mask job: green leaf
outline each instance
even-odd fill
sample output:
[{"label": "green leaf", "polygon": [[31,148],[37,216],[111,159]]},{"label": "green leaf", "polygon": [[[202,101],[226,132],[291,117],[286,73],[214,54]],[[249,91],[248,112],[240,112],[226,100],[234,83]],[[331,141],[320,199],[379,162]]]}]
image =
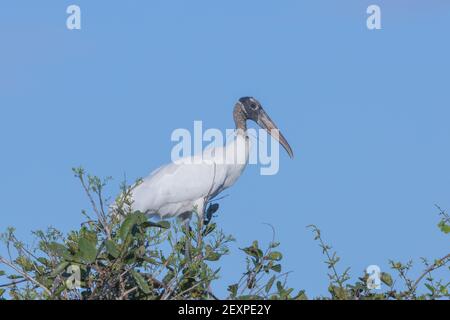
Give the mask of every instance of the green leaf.
[{"label": "green leaf", "polygon": [[446,285],[441,285],[439,289],[440,293],[444,295],[448,295],[448,289]]},{"label": "green leaf", "polygon": [[267,259],[269,260],[273,260],[278,261],[282,259],[282,254],[279,252],[272,252],[268,254]]},{"label": "green leaf", "polygon": [[205,260],[210,261],[218,261],[220,259],[221,255],[217,253],[213,252],[211,252],[206,256]]},{"label": "green leaf", "polygon": [[145,214],[139,211],[136,214],[135,212],[136,218],[135,223],[139,224],[140,225],[148,221],[148,216]]},{"label": "green leaf", "polygon": [[431,294],[434,294],[435,292],[435,288],[429,284],[427,283],[424,285],[430,290]]},{"label": "green leaf", "polygon": [[288,299],[290,298],[290,294],[292,293],[294,289],[292,288],[288,288],[290,289],[285,290],[282,295],[283,300],[284,299]]},{"label": "green leaf", "polygon": [[263,252],[257,246],[257,242],[255,247],[255,241],[253,245],[253,246],[245,248],[243,248],[239,249],[243,251],[248,255],[249,255],[258,259],[262,257],[263,256]]},{"label": "green leaf", "polygon": [[391,285],[392,287],[393,281],[393,280],[390,274],[388,273],[382,272],[381,275],[381,281],[385,284],[390,287]]},{"label": "green leaf", "polygon": [[258,295],[243,295],[238,297],[239,300],[263,300],[263,297],[262,297]]},{"label": "green leaf", "polygon": [[59,286],[56,290],[54,294],[55,296],[59,296],[66,288],[66,285],[63,284]]},{"label": "green leaf", "polygon": [[131,272],[138,286],[145,294],[149,294],[151,291],[149,286],[147,282],[142,276],[139,272],[137,272],[134,270],[131,271]]},{"label": "green leaf", "polygon": [[169,229],[170,227],[170,223],[167,221],[158,221],[160,222],[156,223],[158,227],[159,226],[161,228],[165,229]]},{"label": "green leaf", "polygon": [[280,266],[282,265],[279,264],[272,266],[271,269],[276,272],[279,272],[277,273],[281,272],[282,267]]},{"label": "green leaf", "polygon": [[228,286],[228,291],[230,292],[231,296],[231,297],[235,297],[237,294],[238,288],[238,284],[235,284]]},{"label": "green leaf", "polygon": [[268,282],[267,283],[265,287],[265,292],[268,293],[271,289],[275,280],[276,280],[276,276],[272,276]]},{"label": "green leaf", "polygon": [[86,238],[88,240],[93,243],[97,243],[98,238],[97,237],[97,233],[94,231],[89,230],[85,227],[87,226],[83,226],[81,230],[80,231],[80,237]]},{"label": "green leaf", "polygon": [[439,222],[438,226],[442,232],[446,234],[450,233],[450,225],[447,225],[443,220]]},{"label": "green leaf", "polygon": [[34,266],[30,259],[24,256],[19,256],[15,261],[17,264],[21,266],[24,271],[29,272],[33,270],[34,268]]},{"label": "green leaf", "polygon": [[304,290],[300,290],[297,295],[292,299],[296,300],[308,300],[308,298]]},{"label": "green leaf", "polygon": [[117,258],[120,254],[120,252],[116,245],[114,241],[110,240],[106,240],[105,245],[106,249],[108,254],[115,258]]},{"label": "green leaf", "polygon": [[162,220],[158,222],[146,221],[141,225],[145,228],[152,227],[156,227],[164,229],[166,229],[170,228],[170,224],[168,221]]},{"label": "green leaf", "polygon": [[345,300],[348,298],[347,293],[345,289],[341,287],[330,285],[329,289],[330,293],[331,293],[337,298],[341,300]]},{"label": "green leaf", "polygon": [[153,265],[157,265],[159,264],[158,261],[157,261],[154,259],[149,257],[145,257],[144,255],[143,260]]},{"label": "green leaf", "polygon": [[13,280],[22,279],[23,277],[24,276],[16,275],[9,275],[7,278],[11,280]]},{"label": "green leaf", "polygon": [[279,246],[280,244],[280,242],[271,242],[270,244],[270,248],[275,248]]},{"label": "green leaf", "polygon": [[281,282],[282,281],[277,281],[276,285],[277,287],[277,289],[280,295],[284,292],[284,288]]},{"label": "green leaf", "polygon": [[1,298],[3,294],[4,294],[6,290],[4,289],[0,289],[0,296]]},{"label": "green leaf", "polygon": [[206,248],[205,253],[206,255],[205,260],[210,261],[216,261],[220,259],[221,255],[218,253],[214,252],[214,251],[210,245],[207,245]]},{"label": "green leaf", "polygon": [[85,262],[90,263],[94,262],[96,258],[97,254],[97,249],[94,243],[85,238],[80,238],[78,242],[79,247],[79,251],[81,256]]},{"label": "green leaf", "polygon": [[42,265],[47,266],[47,267],[51,265],[50,261],[43,257],[39,257],[38,259],[37,257],[37,261],[41,263]]},{"label": "green leaf", "polygon": [[165,284],[168,284],[174,277],[174,273],[171,271],[167,273],[164,277],[162,282]]},{"label": "green leaf", "polygon": [[52,271],[51,276],[53,277],[58,275],[66,269],[66,268],[70,263],[65,261],[63,262],[62,262]]},{"label": "green leaf", "polygon": [[0,271],[0,276],[4,276],[5,275],[5,271],[1,270]]},{"label": "green leaf", "polygon": [[216,224],[214,223],[210,224],[208,224],[206,228],[203,232],[203,236],[205,237],[207,236],[216,229]]},{"label": "green leaf", "polygon": [[130,214],[123,222],[119,230],[119,236],[124,242],[132,229],[134,225],[136,220],[136,216],[134,214]]},{"label": "green leaf", "polygon": [[72,258],[72,256],[67,248],[63,245],[59,243],[55,242],[51,242],[48,246],[51,252],[55,255],[59,257],[61,257],[67,260],[71,260]]}]

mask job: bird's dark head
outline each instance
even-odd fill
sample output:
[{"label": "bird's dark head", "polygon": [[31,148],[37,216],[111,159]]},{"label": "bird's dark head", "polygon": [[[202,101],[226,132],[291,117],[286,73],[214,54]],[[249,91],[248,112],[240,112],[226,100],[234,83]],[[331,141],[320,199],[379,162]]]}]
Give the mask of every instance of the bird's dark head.
[{"label": "bird's dark head", "polygon": [[261,110],[263,110],[261,105],[255,98],[251,97],[243,97],[239,99],[240,106],[241,104],[241,109],[247,121],[248,120],[252,120],[256,122],[258,121],[258,118]]},{"label": "bird's dark head", "polygon": [[284,148],[292,159],[293,155],[293,152],[289,144],[279,130],[275,124],[270,118],[265,111],[259,101],[252,97],[241,97],[236,105],[234,114],[235,120],[237,127],[242,129],[246,129],[245,120],[251,120],[257,123],[260,127],[264,129],[280,143]]}]

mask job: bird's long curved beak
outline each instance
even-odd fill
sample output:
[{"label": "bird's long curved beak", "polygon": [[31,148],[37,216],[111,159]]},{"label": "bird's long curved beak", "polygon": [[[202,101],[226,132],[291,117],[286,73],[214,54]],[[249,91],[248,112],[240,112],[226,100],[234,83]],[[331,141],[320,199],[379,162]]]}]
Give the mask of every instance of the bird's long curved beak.
[{"label": "bird's long curved beak", "polygon": [[270,118],[265,111],[261,109],[258,116],[258,120],[257,122],[259,126],[263,128],[274,138],[282,145],[289,155],[291,159],[292,157],[293,159],[293,153],[292,149],[287,141],[275,124]]}]

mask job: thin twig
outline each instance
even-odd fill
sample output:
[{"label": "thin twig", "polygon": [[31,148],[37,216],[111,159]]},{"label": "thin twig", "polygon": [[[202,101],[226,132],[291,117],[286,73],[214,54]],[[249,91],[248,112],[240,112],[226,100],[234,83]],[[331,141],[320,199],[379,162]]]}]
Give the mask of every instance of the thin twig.
[{"label": "thin twig", "polygon": [[79,175],[79,178],[83,188],[88,198],[91,203],[93,209],[100,221],[107,234],[108,239],[111,239],[111,232],[108,227],[106,219],[98,209],[94,200],[89,190],[89,189],[84,180],[83,175]]},{"label": "thin twig", "polygon": [[122,294],[120,298],[119,299],[119,300],[123,300],[125,298],[131,293],[137,290],[139,288],[137,287],[133,287],[132,289],[128,290]]},{"label": "thin twig", "polygon": [[411,293],[415,292],[421,280],[429,273],[445,265],[448,261],[444,261],[450,259],[450,254],[447,254],[447,255],[437,261],[427,268],[414,283],[412,286]]},{"label": "thin twig", "polygon": [[5,284],[1,284],[0,287],[0,288],[5,287],[9,287],[14,286],[21,283],[22,283],[30,280],[27,279],[23,279],[21,280],[13,281],[9,283]]},{"label": "thin twig", "polygon": [[[178,299],[176,298],[180,297],[182,298],[183,295],[191,291],[195,288],[203,284],[211,281],[215,279],[213,278],[209,278],[211,279],[205,279],[196,283],[196,284],[189,288],[177,294],[174,298],[174,299]],[[207,293],[210,294],[210,292]]]},{"label": "thin twig", "polygon": [[52,296],[52,294],[50,290],[42,284],[32,277],[18,268],[11,262],[7,260],[0,256],[0,263],[2,263],[8,266],[13,269],[22,276],[35,284],[40,287],[50,296]]},{"label": "thin twig", "polygon": [[337,271],[335,267],[335,258],[331,256],[330,255],[329,251],[330,249],[328,245],[324,242],[321,235],[321,231],[314,225],[307,226],[311,228],[312,228],[315,233],[316,233],[317,239],[318,241],[319,239],[320,246],[325,254],[328,260],[328,262],[327,260],[329,266],[332,270],[337,283],[342,290],[343,286],[343,280]]}]

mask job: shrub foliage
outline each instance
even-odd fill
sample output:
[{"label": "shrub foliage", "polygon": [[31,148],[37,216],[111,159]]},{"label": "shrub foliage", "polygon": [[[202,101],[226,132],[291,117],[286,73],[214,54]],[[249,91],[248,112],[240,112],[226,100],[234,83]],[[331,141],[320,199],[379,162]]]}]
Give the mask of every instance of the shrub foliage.
[{"label": "shrub foliage", "polygon": [[[0,257],[0,299],[53,299],[57,300],[122,299],[156,300],[177,299],[219,299],[212,290],[212,283],[220,277],[220,262],[223,256],[229,253],[229,244],[235,239],[221,231],[214,222],[214,214],[218,208],[218,204],[210,203],[203,221],[194,217],[189,230],[176,221],[150,221],[144,213],[130,211],[132,187],[123,184],[121,193],[112,206],[107,207],[103,193],[108,180],[86,174],[82,168],[75,168],[74,172],[87,196],[91,207],[89,212],[83,211],[86,220],[78,229],[65,234],[51,227],[44,231],[32,232],[36,240],[33,246],[21,242],[16,236],[14,228],[9,228],[1,236],[7,254]],[[350,268],[340,271],[338,254],[324,241],[320,230],[313,225],[309,227],[323,252],[329,271],[329,294],[316,299],[437,299],[448,298],[449,279],[434,279],[434,271],[441,268],[449,269],[450,254],[430,262],[422,258],[424,270],[416,279],[409,278],[408,273],[413,267],[412,261],[404,263],[390,260],[392,273],[396,275],[396,280],[390,273],[380,273],[379,278],[387,289],[382,290],[370,289],[371,276],[366,273],[351,283]],[[279,243],[273,239],[266,248],[261,248],[257,240],[241,250],[246,262],[240,279],[229,285],[227,299],[308,299],[305,291],[292,289],[288,284],[288,273],[282,269],[282,253],[278,251]],[[447,235],[450,231],[450,216],[439,207],[440,215],[439,229]],[[186,247],[190,248],[187,255]]]}]

